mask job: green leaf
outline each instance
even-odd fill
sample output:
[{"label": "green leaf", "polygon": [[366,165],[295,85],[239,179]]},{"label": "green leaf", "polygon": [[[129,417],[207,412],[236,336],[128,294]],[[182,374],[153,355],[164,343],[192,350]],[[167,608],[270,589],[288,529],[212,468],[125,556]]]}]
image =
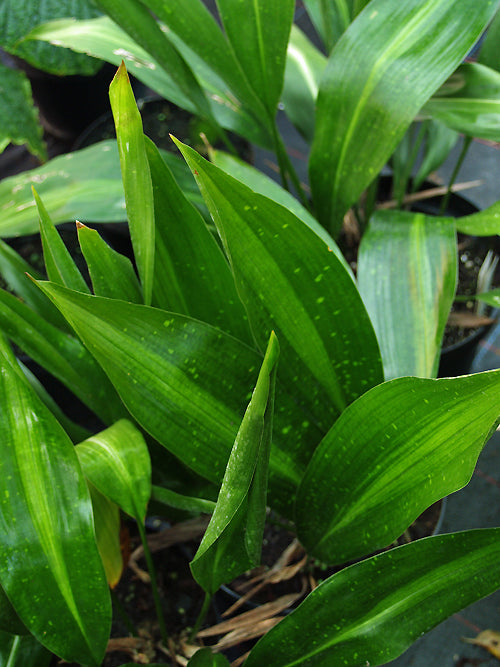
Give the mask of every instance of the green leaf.
[{"label": "green leaf", "polygon": [[454,218],[430,217],[422,214],[397,211],[377,211],[372,218],[360,245],[358,261],[358,282],[359,290],[376,332],[381,351],[386,379],[404,376],[435,377],[438,369],[442,338],[455,293],[457,278],[457,244]]},{"label": "green leaf", "polygon": [[62,382],[92,410],[106,422],[111,422],[118,418],[123,417],[126,412],[111,384],[92,357],[79,340],[51,325],[11,294],[0,289],[0,329],[35,361],[45,368]]},{"label": "green leaf", "polygon": [[[66,46],[78,51],[88,53],[118,66],[124,60],[130,73],[162,97],[191,112],[196,113],[196,106],[181,90],[169,74],[169,69],[164,69],[151,55],[106,16],[88,21],[79,21],[67,20],[55,21],[35,29],[30,33],[29,38],[49,41]],[[227,85],[207,66],[207,62],[198,57],[172,33],[169,36],[196,74],[204,89],[208,92],[212,111],[218,123],[223,127],[233,131],[254,143],[265,146],[271,142],[269,134],[261,124],[255,122],[255,118],[248,109],[235,101],[233,92],[227,90]],[[223,59],[222,63],[226,71],[233,68],[227,66],[229,60]],[[219,49],[205,49],[210,53],[219,53]],[[194,46],[202,44],[197,40]]]},{"label": "green leaf", "polygon": [[496,289],[485,293],[476,294],[474,298],[495,308],[500,308],[500,289]]},{"label": "green leaf", "polygon": [[40,222],[40,231],[46,272],[49,279],[56,283],[82,292],[89,293],[89,290],[75,262],[51,220],[42,202],[35,189],[33,187],[33,193],[37,206]]},{"label": "green leaf", "polygon": [[279,349],[277,337],[272,333],[254,391],[234,443],[228,462],[215,508],[201,543],[190,565],[194,578],[210,596],[222,585],[229,582],[247,570],[259,564],[266,513],[267,484],[269,459],[271,446],[275,380]]},{"label": "green leaf", "polygon": [[275,667],[326,665],[330,667],[363,667],[367,664],[373,667],[387,663],[401,654],[420,636],[459,610],[493,592],[500,584],[500,529],[494,528],[433,537],[408,544],[351,566],[332,576],[315,589],[298,608],[267,633],[252,650],[244,667],[258,667],[271,664]]},{"label": "green leaf", "polygon": [[142,434],[130,421],[122,419],[103,431],[92,436],[75,447],[85,475],[96,488],[115,503],[124,511],[138,521],[144,521],[151,492],[151,464],[148,449]]},{"label": "green leaf", "polygon": [[452,130],[438,120],[428,120],[425,134],[425,146],[421,162],[416,175],[414,176],[412,186],[413,191],[418,191],[424,182],[432,172],[436,171],[444,162],[457,142],[459,137],[458,133]]},{"label": "green leaf", "polygon": [[326,63],[326,58],[295,24],[292,28],[288,47],[282,101],[287,116],[308,142],[312,142],[315,130],[315,104],[320,82]]},{"label": "green leaf", "polygon": [[275,117],[283,85],[287,46],[294,15],[295,0],[257,0],[235,3],[231,0],[217,0],[217,5],[228,40],[245,75],[264,105],[271,120]]},{"label": "green leaf", "polygon": [[[245,344],[213,327],[187,317],[144,306],[76,293],[50,283],[39,283],[64,314],[109,377],[130,412],[140,425],[187,466],[207,479],[220,483],[251,387],[255,385],[255,373],[262,360],[261,356]],[[300,466],[308,460],[312,442],[319,442],[319,430],[306,418],[292,399],[282,393],[276,415],[276,437],[271,458],[271,476],[273,499],[288,508],[300,477]]]},{"label": "green leaf", "polygon": [[479,62],[500,72],[500,55],[498,47],[498,44],[500,40],[500,11],[498,11],[488,28],[486,36],[482,44],[479,54]]},{"label": "green leaf", "polygon": [[24,667],[27,665],[35,665],[38,667],[48,667],[53,658],[52,654],[39,643],[35,638],[30,635],[20,637],[0,631],[0,664],[9,667]]},{"label": "green leaf", "polygon": [[2,384],[0,388],[1,432],[2,453],[0,462],[3,490],[1,508],[3,558],[0,565],[1,584],[19,616],[31,633],[48,648],[64,659],[98,666],[103,658],[110,630],[111,614],[109,594],[102,566],[95,542],[90,498],[72,443],[51,413],[32,392],[7,345],[1,341]]},{"label": "green leaf", "polygon": [[251,342],[251,338],[245,312],[237,293],[229,265],[214,237],[207,227],[200,214],[186,198],[154,144],[148,140],[146,146],[151,172],[154,196],[156,257],[153,296],[155,305],[174,312],[187,315],[218,327],[244,341]]},{"label": "green leaf", "polygon": [[489,207],[473,214],[455,219],[457,230],[462,233],[479,236],[488,236],[500,234],[500,200]]},{"label": "green leaf", "polygon": [[55,158],[43,166],[2,180],[0,184],[0,206],[2,210],[2,217],[0,221],[0,236],[15,236],[38,232],[39,228],[37,211],[31,188],[34,184],[48,212],[55,224],[72,220],[106,222],[123,221],[126,217],[123,189],[116,140],[99,143],[84,149]]},{"label": "green leaf", "polygon": [[32,65],[40,69],[59,75],[68,75],[75,74],[92,75],[100,67],[100,63],[85,56],[75,54],[70,51],[45,44],[38,44],[23,41],[23,37],[35,26],[50,20],[66,17],[73,17],[73,19],[83,19],[95,16],[99,13],[88,0],[66,0],[62,3],[58,0],[6,0],[0,4],[0,41],[4,49],[27,61]]},{"label": "green leaf", "polygon": [[[25,635],[29,633],[26,627],[22,622],[16,613],[11,603],[2,587],[0,585],[0,637],[5,633],[16,635]],[[0,657],[2,650],[2,644],[0,640]]]},{"label": "green leaf", "polygon": [[224,655],[215,653],[214,654],[210,648],[202,648],[197,651],[188,662],[188,667],[229,667],[229,663],[227,659]]},{"label": "green leaf", "polygon": [[0,154],[10,142],[18,145],[27,144],[28,150],[42,161],[47,160],[47,150],[43,140],[43,133],[38,118],[38,113],[34,105],[29,82],[26,76],[23,72],[11,69],[0,63]]},{"label": "green leaf", "polygon": [[353,3],[348,0],[305,0],[304,4],[314,26],[321,37],[325,46],[327,53],[330,53],[335,44],[351,22],[351,14],[349,5]]},{"label": "green leaf", "polygon": [[195,513],[205,513],[209,514],[213,513],[215,506],[215,502],[201,498],[183,495],[169,489],[153,485],[152,488],[151,499],[166,506]]},{"label": "green leaf", "polygon": [[320,238],[290,211],[251,190],[206,161],[188,147],[176,142],[194,174],[222,239],[234,273],[238,291],[247,311],[254,335],[260,348],[265,349],[271,329],[275,330],[280,342],[282,362],[279,375],[293,390],[296,402],[324,428],[328,428],[346,406],[367,389],[381,381],[382,373],[378,348],[374,333],[353,279],[343,264]]},{"label": "green leaf", "polygon": [[466,63],[459,68],[443,88],[449,90],[448,94],[439,94],[431,98],[423,107],[422,114],[430,115],[444,123],[450,128],[456,131],[470,136],[493,141],[500,141],[500,73],[483,65],[475,63]]},{"label": "green leaf", "polygon": [[339,233],[345,213],[382,168],[422,106],[461,62],[495,12],[497,2],[479,3],[475,0],[462,0],[459,8],[448,0],[408,0],[402,4],[399,0],[372,0],[345,32],[331,55],[324,73],[317,99],[316,132],[310,159],[310,179],[313,197],[319,220],[335,236]]},{"label": "green leaf", "polygon": [[146,153],[141,117],[137,107],[126,69],[122,63],[110,87],[110,98],[116,129],[129,226],[135,257],[142,286],[145,305],[151,303],[153,284],[154,264],[155,228],[153,193],[149,165]]},{"label": "green leaf", "polygon": [[101,493],[87,480],[89,490],[92,502],[92,506],[95,526],[95,534],[96,542],[106,575],[106,579],[110,588],[114,588],[120,580],[123,569],[123,559],[121,551],[120,538],[120,516],[118,506]]},{"label": "green leaf", "polygon": [[298,536],[306,548],[317,557],[327,562],[341,563],[373,552],[389,545],[432,503],[465,486],[469,481],[479,454],[487,438],[499,421],[498,393],[500,386],[500,371],[493,371],[450,379],[401,378],[379,385],[361,397],[344,412],[317,448],[304,476],[297,495],[296,507]]},{"label": "green leaf", "polygon": [[94,293],[99,296],[126,300],[135,303],[142,303],[142,291],[131,261],[126,257],[115,251],[102,239],[97,231],[77,222],[77,228],[79,243],[89,271]]}]

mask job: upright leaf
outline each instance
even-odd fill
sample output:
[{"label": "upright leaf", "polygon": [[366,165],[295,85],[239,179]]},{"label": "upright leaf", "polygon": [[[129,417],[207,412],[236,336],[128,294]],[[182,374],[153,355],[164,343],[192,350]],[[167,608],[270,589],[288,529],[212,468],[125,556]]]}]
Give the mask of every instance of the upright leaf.
[{"label": "upright leaf", "polygon": [[500,387],[500,370],[456,378],[435,380],[412,378],[400,378],[380,385],[363,395],[342,414],[316,450],[303,478],[296,500],[297,529],[300,540],[310,552],[326,562],[342,563],[388,546],[432,503],[461,488],[470,480],[479,454],[487,438],[499,422],[498,394]]},{"label": "upright leaf", "polygon": [[195,175],[223,242],[233,270],[239,294],[247,310],[254,335],[260,347],[264,350],[271,329],[275,330],[280,342],[282,363],[279,374],[293,390],[297,402],[322,428],[328,428],[348,403],[381,380],[382,373],[378,348],[373,330],[352,277],[335,254],[312,230],[285,208],[256,193],[207,162],[191,149],[176,142]]},{"label": "upright leaf", "polygon": [[383,665],[400,655],[420,636],[459,610],[493,592],[500,584],[500,529],[494,528],[433,537],[408,544],[351,566],[332,576],[315,589],[298,608],[267,633],[252,650],[245,663],[245,667],[258,667],[269,664],[275,667],[296,667],[301,666],[358,667]]},{"label": "upright leaf", "polygon": [[479,53],[479,62],[500,72],[500,54],[498,49],[498,45],[500,37],[500,11],[497,11],[497,13],[489,26],[484,40]]},{"label": "upright leaf", "polygon": [[317,100],[316,131],[310,161],[310,179],[313,197],[320,222],[335,236],[340,230],[344,214],[382,168],[422,106],[461,62],[495,12],[499,3],[462,0],[459,7],[452,0],[409,0],[403,3],[398,0],[372,0],[345,32],[331,55],[323,76]]},{"label": "upright leaf", "polygon": [[120,542],[120,515],[118,506],[97,490],[92,484],[88,482],[88,486],[91,497],[95,528],[95,534],[96,542],[106,575],[106,578],[110,588],[114,588],[120,580],[123,570],[124,565]]},{"label": "upright leaf", "polygon": [[265,522],[268,469],[271,444],[275,378],[279,349],[277,338],[272,334],[253,394],[235,440],[228,462],[215,508],[201,543],[191,565],[193,576],[208,594],[214,594],[222,583],[228,583],[237,576],[259,563]]},{"label": "upright leaf", "polygon": [[358,283],[360,292],[376,332],[381,351],[386,379],[408,375],[432,377],[437,375],[442,338],[455,293],[457,277],[457,245],[454,218],[427,217],[422,214],[397,211],[378,211],[371,219],[368,229],[363,236],[358,257]]},{"label": "upright leaf", "polygon": [[436,171],[444,162],[459,139],[459,134],[442,123],[437,120],[429,120],[427,124],[425,138],[425,145],[422,160],[414,177],[412,183],[412,189],[417,192],[424,182],[432,172]]},{"label": "upright leaf", "polygon": [[0,421],[2,454],[0,464],[3,489],[0,511],[3,556],[0,566],[1,584],[20,618],[33,635],[48,648],[64,659],[98,666],[103,658],[110,630],[111,613],[109,595],[101,561],[95,544],[91,505],[85,481],[76,457],[73,445],[52,414],[32,392],[7,345],[2,340],[0,344],[2,370],[0,392]]},{"label": "upright leaf", "polygon": [[327,53],[330,53],[332,49],[340,37],[350,24],[351,20],[350,4],[349,0],[305,0],[305,5],[308,13],[317,31],[321,37],[325,46]]},{"label": "upright leaf", "polygon": [[110,87],[110,99],[115,122],[129,224],[134,253],[142,285],[144,301],[147,305],[151,303],[154,271],[154,251],[155,235],[153,194],[150,171],[145,149],[141,117],[137,108],[127,72],[123,63],[118,70]]}]

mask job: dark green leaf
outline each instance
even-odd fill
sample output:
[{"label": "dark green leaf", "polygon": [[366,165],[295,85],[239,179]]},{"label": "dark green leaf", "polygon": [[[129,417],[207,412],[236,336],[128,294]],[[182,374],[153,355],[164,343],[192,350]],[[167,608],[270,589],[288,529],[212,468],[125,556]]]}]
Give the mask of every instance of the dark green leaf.
[{"label": "dark green leaf", "polygon": [[52,654],[39,643],[35,638],[30,635],[22,637],[17,636],[0,631],[0,665],[8,667],[26,667],[27,665],[39,667],[47,667],[52,660]]},{"label": "dark green leaf", "polygon": [[313,591],[299,607],[265,635],[251,652],[244,667],[261,667],[266,664],[275,667],[325,667],[361,667],[382,665],[397,657],[420,636],[459,610],[494,591],[500,584],[500,529],[486,529],[433,537],[400,547],[347,568],[329,578]]},{"label": "dark green leaf", "polygon": [[183,495],[169,489],[153,485],[152,488],[151,499],[166,506],[195,513],[203,513],[212,514],[215,507],[215,502],[201,498]]},{"label": "dark green leaf", "polygon": [[432,503],[466,485],[471,477],[478,456],[488,436],[499,421],[498,393],[500,388],[500,370],[450,379],[401,378],[379,385],[359,399],[344,412],[315,451],[298,491],[296,505],[298,536],[308,550],[324,561],[340,563],[371,553],[390,544]]},{"label": "dark green leaf", "polygon": [[371,219],[368,229],[363,236],[358,256],[358,280],[359,290],[376,332],[381,351],[386,379],[404,376],[435,377],[438,369],[442,338],[455,293],[457,277],[457,245],[454,219],[425,216],[421,214],[396,211],[378,211]]},{"label": "dark green leaf", "polygon": [[253,394],[235,440],[228,462],[215,508],[201,543],[191,564],[191,570],[195,579],[209,595],[213,595],[222,583],[228,583],[247,570],[259,564],[266,513],[267,484],[269,459],[271,444],[274,401],[274,389],[279,349],[277,338],[272,334]]},{"label": "dark green leaf", "polygon": [[[24,635],[29,633],[26,627],[22,622],[16,613],[11,603],[2,587],[0,585],[0,637],[5,633],[8,633],[14,635]],[[1,640],[0,642],[0,656],[2,651]],[[0,659],[0,664],[4,664],[1,661]]]},{"label": "dark green leaf", "polygon": [[310,161],[310,179],[314,201],[320,222],[336,236],[340,230],[345,213],[382,168],[422,106],[461,62],[495,12],[497,3],[462,0],[457,8],[456,3],[416,0],[372,0],[345,32],[331,55],[323,76],[317,100],[316,131]]},{"label": "dark green leaf", "polygon": [[229,663],[225,655],[213,653],[210,648],[203,648],[198,650],[188,662],[188,667],[229,667]]},{"label": "dark green leaf", "polygon": [[19,616],[31,633],[48,648],[64,659],[98,666],[102,660],[109,635],[111,616],[110,598],[102,566],[95,542],[90,498],[72,443],[52,414],[31,390],[7,345],[1,341],[2,384],[0,388],[1,432],[2,453],[0,461],[3,492],[0,507],[3,558],[0,564],[1,584]]},{"label": "dark green leaf", "polygon": [[500,41],[500,11],[496,11],[498,12],[489,26],[486,36],[483,42],[479,54],[479,62],[500,72],[500,52],[498,48],[498,45]]}]

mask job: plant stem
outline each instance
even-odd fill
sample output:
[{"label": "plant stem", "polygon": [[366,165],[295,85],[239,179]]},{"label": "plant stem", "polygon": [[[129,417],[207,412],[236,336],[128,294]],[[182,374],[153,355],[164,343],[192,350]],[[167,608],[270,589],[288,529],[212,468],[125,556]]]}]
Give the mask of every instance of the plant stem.
[{"label": "plant stem", "polygon": [[191,632],[189,636],[189,642],[192,642],[196,636],[208,612],[212,599],[212,595],[206,592],[204,600],[202,607]]},{"label": "plant stem", "polygon": [[459,171],[462,165],[467,153],[471,143],[473,137],[465,136],[463,146],[449,181],[447,191],[441,203],[439,214],[443,215],[447,208],[450,196],[452,191],[452,187],[457,177]]},{"label": "plant stem", "polygon": [[13,640],[10,653],[9,658],[6,664],[6,667],[14,667],[17,661],[18,654],[20,646],[21,636],[16,635]]},{"label": "plant stem", "polygon": [[168,635],[166,630],[166,626],[157,583],[156,573],[148,543],[143,522],[137,519],[137,524],[143,548],[148,571],[151,579],[151,584],[154,602],[162,639],[165,646],[168,646]]}]

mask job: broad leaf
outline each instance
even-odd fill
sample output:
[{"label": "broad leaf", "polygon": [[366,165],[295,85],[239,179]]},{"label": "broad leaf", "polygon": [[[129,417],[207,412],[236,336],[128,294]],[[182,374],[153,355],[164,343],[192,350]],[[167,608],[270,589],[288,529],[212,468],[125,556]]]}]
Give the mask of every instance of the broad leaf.
[{"label": "broad leaf", "polygon": [[497,13],[487,30],[486,36],[482,44],[479,55],[479,62],[500,72],[500,55],[498,47],[498,44],[500,40],[500,11],[497,11]]},{"label": "broad leaf", "polygon": [[371,553],[390,544],[432,503],[465,486],[469,481],[479,454],[487,438],[499,421],[498,393],[500,388],[500,370],[450,379],[401,378],[380,385],[364,395],[344,412],[315,451],[298,491],[296,505],[298,537],[309,551],[324,561],[340,563]]},{"label": "broad leaf", "polygon": [[77,446],[76,450],[85,475],[96,488],[115,503],[124,511],[138,521],[144,521],[151,492],[151,464],[146,443],[140,431],[129,420],[120,420],[107,429],[92,436]]},{"label": "broad leaf", "polygon": [[245,667],[268,665],[275,667],[321,666],[338,667],[359,667],[383,665],[400,655],[420,636],[459,610],[493,592],[500,584],[500,529],[486,529],[440,536],[417,541],[348,567],[325,581],[312,592],[298,608],[267,633],[252,650],[245,663]]},{"label": "broad leaf", "polygon": [[88,482],[89,491],[91,497],[95,528],[95,534],[96,542],[105,572],[107,581],[110,588],[114,588],[120,580],[123,570],[123,560],[120,543],[120,515],[118,506],[97,490],[92,484]]},{"label": "broad leaf", "polygon": [[422,214],[397,211],[378,211],[371,219],[368,229],[363,236],[359,251],[358,264],[358,280],[359,290],[376,332],[381,351],[386,379],[405,376],[435,377],[438,369],[442,338],[455,293],[457,278],[457,245],[454,218],[430,217]]},{"label": "broad leaf", "polygon": [[38,667],[49,667],[53,657],[51,653],[46,649],[31,635],[22,636],[22,637],[0,631],[0,664],[10,667],[24,667],[27,665],[35,665]]},{"label": "broad leaf", "polygon": [[463,233],[478,236],[488,236],[500,234],[500,200],[487,208],[473,214],[456,219],[457,230]]},{"label": "broad leaf", "polygon": [[225,655],[213,653],[210,648],[203,648],[196,651],[196,652],[189,661],[187,667],[229,667],[229,663]]},{"label": "broad leaf", "polygon": [[[255,373],[263,358],[245,344],[213,327],[189,318],[157,309],[77,293],[49,283],[39,283],[44,291],[52,298],[105,371],[132,415],[157,440],[190,468],[207,479],[220,483],[250,390],[255,384]],[[276,437],[271,458],[271,477],[273,497],[280,505],[289,507],[301,469],[310,456],[311,442],[318,443],[320,432],[289,397],[282,394],[276,413]]]},{"label": "broad leaf", "polygon": [[47,150],[42,137],[42,129],[38,121],[38,114],[34,105],[29,82],[24,73],[7,67],[0,62],[0,154],[10,143],[19,144],[27,144],[29,151],[43,161],[47,159]]},{"label": "broad leaf", "polygon": [[382,168],[422,106],[461,62],[495,12],[497,2],[479,3],[475,0],[462,0],[459,8],[449,0],[408,0],[403,3],[398,0],[372,0],[345,32],[331,55],[323,76],[317,100],[316,131],[310,161],[310,179],[314,201],[320,222],[335,236],[340,230],[344,214]]},{"label": "broad leaf", "polygon": [[35,184],[37,191],[55,224],[72,220],[106,222],[123,221],[126,217],[123,189],[116,141],[112,140],[99,143],[78,151],[54,158],[42,167],[4,179],[0,183],[0,203],[2,214],[0,221],[0,237],[16,236],[38,232],[39,228],[37,211],[31,188]]},{"label": "broad leaf", "polygon": [[126,257],[112,249],[100,236],[98,232],[77,222],[78,237],[81,249],[88,267],[94,293],[99,296],[121,299],[135,303],[142,303],[142,294],[141,287],[131,261]]},{"label": "broad leaf", "polygon": [[0,395],[2,456],[0,460],[3,491],[1,507],[3,557],[0,567],[1,584],[24,624],[45,646],[64,659],[98,666],[102,660],[110,630],[111,613],[109,595],[102,566],[95,542],[91,506],[86,484],[72,443],[51,413],[32,392],[7,345],[1,342],[2,381]]},{"label": "broad leaf", "polygon": [[352,277],[343,264],[321,239],[290,211],[251,190],[206,161],[188,147],[176,142],[196,177],[223,242],[234,273],[238,291],[247,311],[254,335],[261,349],[265,349],[271,329],[275,330],[280,342],[282,362],[279,375],[293,390],[297,401],[323,428],[327,428],[351,401],[381,380],[381,368],[378,348],[373,330]]},{"label": "broad leaf", "polygon": [[153,186],[155,218],[155,272],[153,290],[154,304],[167,310],[187,315],[218,327],[244,341],[252,342],[245,312],[237,293],[229,265],[215,239],[200,214],[186,198],[154,144],[148,140],[146,146]]},{"label": "broad leaf", "polygon": [[206,592],[211,595],[224,583],[228,583],[247,570],[259,564],[266,514],[267,485],[269,458],[271,445],[275,379],[279,350],[277,338],[272,332],[266,353],[253,394],[235,440],[228,462],[215,508],[198,550],[190,565],[193,576]]},{"label": "broad leaf", "polygon": [[141,117],[137,108],[127,72],[123,63],[118,70],[110,87],[110,98],[116,129],[129,226],[136,261],[143,291],[144,303],[150,304],[152,296],[154,267],[155,227],[153,193],[149,164],[146,154]]}]

